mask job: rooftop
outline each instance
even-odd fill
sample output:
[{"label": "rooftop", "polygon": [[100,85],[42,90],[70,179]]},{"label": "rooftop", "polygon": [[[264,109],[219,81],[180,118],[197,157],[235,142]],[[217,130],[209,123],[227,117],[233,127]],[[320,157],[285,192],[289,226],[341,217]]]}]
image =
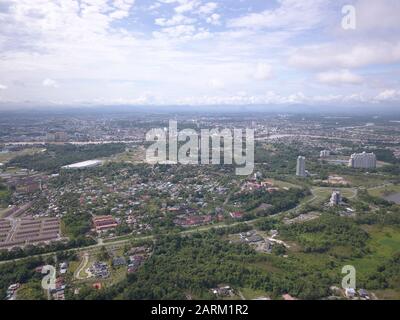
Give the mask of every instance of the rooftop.
[{"label": "rooftop", "polygon": [[85,161],[72,164],[61,167],[64,169],[76,169],[90,167],[97,166],[102,164],[102,161],[100,160],[87,160],[89,161]]}]

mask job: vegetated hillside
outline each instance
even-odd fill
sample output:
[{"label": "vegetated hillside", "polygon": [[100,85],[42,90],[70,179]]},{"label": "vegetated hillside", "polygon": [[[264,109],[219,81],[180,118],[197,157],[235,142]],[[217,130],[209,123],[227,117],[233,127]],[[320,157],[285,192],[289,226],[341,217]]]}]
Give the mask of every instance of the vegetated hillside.
[{"label": "vegetated hillside", "polygon": [[82,146],[78,146],[69,144],[63,145],[49,145],[45,152],[29,155],[19,156],[7,162],[9,166],[14,166],[41,171],[53,171],[57,170],[62,166],[73,163],[92,159],[110,156],[114,154],[120,153],[125,150],[125,144],[101,144],[100,145],[92,144]]},{"label": "vegetated hillside", "polygon": [[[254,290],[260,290],[275,297],[288,292],[293,295],[305,299],[314,299],[327,296],[329,285],[335,281],[328,273],[320,270],[313,270],[310,266],[294,265],[293,262],[273,255],[269,256],[257,253],[252,248],[245,244],[234,244],[230,243],[211,231],[205,234],[196,234],[189,237],[173,236],[168,236],[158,239],[155,250],[149,260],[134,274],[128,275],[127,279],[112,287],[102,290],[93,290],[89,286],[81,291],[78,296],[71,296],[75,299],[185,299],[188,294],[197,299],[212,299],[217,298],[209,290],[221,284],[228,284],[236,288],[250,288]],[[271,272],[257,266],[259,265],[270,265],[276,268],[276,272]]]}]

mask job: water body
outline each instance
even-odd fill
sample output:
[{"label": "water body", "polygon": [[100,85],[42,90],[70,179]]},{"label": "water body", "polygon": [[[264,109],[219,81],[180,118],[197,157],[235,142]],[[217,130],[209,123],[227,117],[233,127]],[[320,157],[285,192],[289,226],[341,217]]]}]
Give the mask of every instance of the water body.
[{"label": "water body", "polygon": [[397,204],[400,204],[400,192],[398,193],[394,193],[384,197],[385,200],[393,202]]}]

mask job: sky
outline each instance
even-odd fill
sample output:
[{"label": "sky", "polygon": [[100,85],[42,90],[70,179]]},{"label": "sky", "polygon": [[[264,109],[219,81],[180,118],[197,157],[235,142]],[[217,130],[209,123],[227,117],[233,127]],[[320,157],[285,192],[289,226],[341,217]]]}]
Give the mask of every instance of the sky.
[{"label": "sky", "polygon": [[[136,105],[275,105],[302,104],[334,106],[360,104],[397,104],[400,100],[400,0],[225,0],[221,1],[191,0],[0,0],[0,105]],[[355,29],[343,28],[342,21],[348,12],[342,12],[344,5],[351,5],[355,10]]]}]

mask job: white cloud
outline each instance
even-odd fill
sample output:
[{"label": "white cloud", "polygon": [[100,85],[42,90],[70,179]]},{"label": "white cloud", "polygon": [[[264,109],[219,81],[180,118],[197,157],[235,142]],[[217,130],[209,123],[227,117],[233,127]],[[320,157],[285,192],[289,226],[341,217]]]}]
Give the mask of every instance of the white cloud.
[{"label": "white cloud", "polygon": [[400,42],[388,43],[390,42],[373,42],[375,43],[351,44],[347,46],[332,44],[315,45],[298,49],[290,56],[289,61],[290,64],[297,67],[310,68],[333,68],[331,67],[348,68],[361,67],[369,65],[389,64],[392,63],[400,62]]},{"label": "white cloud", "polygon": [[221,79],[215,78],[213,79],[211,79],[210,82],[209,81],[211,87],[216,89],[220,89],[224,88],[224,83]]},{"label": "white cloud", "polygon": [[270,65],[266,63],[262,62],[258,63],[255,69],[254,75],[253,75],[255,79],[260,80],[266,80],[271,78],[272,76],[272,69]]},{"label": "white cloud", "polygon": [[180,14],[175,14],[171,19],[159,18],[155,19],[155,24],[161,26],[165,27],[178,25],[181,24],[191,24],[195,22],[196,20],[192,18],[189,18],[185,16]]},{"label": "white cloud", "polygon": [[118,19],[116,20],[125,18],[129,16],[129,13],[130,12],[121,10],[117,10],[113,12],[108,16],[111,18],[116,19]]},{"label": "white cloud", "polygon": [[333,103],[345,103],[364,102],[369,100],[361,93],[354,93],[347,95],[318,95],[314,96],[310,95],[306,95],[302,92],[292,93],[293,94],[282,95],[274,91],[269,91],[264,94],[256,95],[252,95],[242,91],[234,94],[222,96],[223,95],[217,96],[207,95],[199,97],[198,96],[186,97],[177,100],[177,105],[195,105],[199,106],[204,105],[291,105],[306,104],[322,106],[323,105],[330,105]]},{"label": "white cloud", "polygon": [[222,17],[218,14],[214,13],[211,15],[206,19],[207,23],[208,23],[215,25],[219,25],[220,23],[220,17]]},{"label": "white cloud", "polygon": [[325,8],[327,8],[329,4],[329,0],[278,0],[278,7],[273,9],[269,9],[259,13],[251,13],[241,17],[231,19],[228,24],[230,27],[243,28],[262,28],[275,29],[284,28],[287,30],[297,31],[310,29],[317,26],[323,21],[326,14]]},{"label": "white cloud", "polygon": [[378,94],[375,98],[375,100],[380,101],[391,101],[400,100],[400,90],[390,89],[386,89]]},{"label": "white cloud", "polygon": [[346,69],[341,70],[337,71],[332,71],[324,72],[317,74],[317,80],[322,83],[333,85],[348,84],[359,84],[363,82],[363,78],[362,77],[358,75],[353,73]]},{"label": "white cloud", "polygon": [[368,34],[373,33],[384,31],[400,31],[400,1],[396,0],[358,0],[355,4],[357,20],[357,32],[368,32]]},{"label": "white cloud", "polygon": [[[244,3],[239,1],[220,2],[209,0],[160,0],[155,3],[157,14],[149,11],[149,2],[136,0],[137,8],[133,0],[73,0],[65,1],[43,0],[6,0],[0,11],[0,58],[1,82],[10,86],[6,91],[0,85],[2,101],[60,101],[77,104],[86,101],[105,103],[176,103],[183,101],[202,104],[215,103],[257,104],[280,103],[319,103],[361,101],[390,101],[397,91],[377,92],[377,88],[398,88],[398,64],[400,60],[400,43],[396,27],[398,12],[393,10],[387,20],[381,15],[368,26],[362,23],[374,17],[374,12],[361,13],[358,30],[346,33],[326,28],[326,20],[335,20],[340,29],[340,5],[334,0],[281,0],[268,2],[269,10],[255,10],[242,16]],[[377,76],[357,87],[365,92],[350,92],[354,86],[328,86],[319,84],[359,83],[360,79],[357,75],[369,74]],[[382,3],[389,4],[395,0],[373,0],[380,8]],[[376,7],[378,12],[391,12],[390,8],[380,9]],[[62,90],[49,90],[62,84]],[[143,92],[152,92],[153,96],[143,95]],[[362,5],[361,0],[348,0]],[[279,76],[273,77],[272,67]],[[230,19],[226,26],[221,20]],[[385,25],[380,29],[372,24]],[[315,79],[309,76],[315,72]]]},{"label": "white cloud", "polygon": [[180,38],[189,37],[193,36],[196,30],[195,26],[191,25],[177,25],[175,26],[163,28],[161,33],[159,32],[155,32],[154,35],[157,36],[167,35],[168,37],[175,38]]},{"label": "white cloud", "polygon": [[218,4],[214,2],[209,2],[205,4],[198,8],[198,12],[202,14],[210,14],[214,12],[218,6]]},{"label": "white cloud", "polygon": [[0,90],[4,90],[8,88],[6,85],[4,85],[0,84]]},{"label": "white cloud", "polygon": [[54,80],[49,78],[47,78],[43,80],[42,83],[43,86],[46,87],[58,88],[58,84],[57,81]]},{"label": "white cloud", "polygon": [[199,1],[193,0],[194,1],[188,0],[184,0],[179,2],[182,3],[173,10],[178,13],[182,13],[194,10],[200,3]]},{"label": "white cloud", "polygon": [[161,7],[161,3],[159,2],[155,2],[155,3],[149,6],[148,9],[150,11],[152,11],[156,10]]}]

